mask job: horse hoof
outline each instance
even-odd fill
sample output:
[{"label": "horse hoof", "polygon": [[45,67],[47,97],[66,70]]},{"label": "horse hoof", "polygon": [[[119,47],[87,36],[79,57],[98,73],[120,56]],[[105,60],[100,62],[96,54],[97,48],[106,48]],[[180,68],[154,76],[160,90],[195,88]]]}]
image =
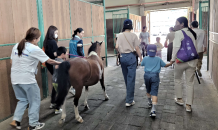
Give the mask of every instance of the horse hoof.
[{"label": "horse hoof", "polygon": [[84,108],[84,109],[89,110],[90,109],[88,105],[87,104]]},{"label": "horse hoof", "polygon": [[59,122],[60,125],[64,124],[65,120],[66,119],[60,119]]},{"label": "horse hoof", "polygon": [[105,101],[109,100],[109,96],[106,96],[105,99]]},{"label": "horse hoof", "polygon": [[80,117],[76,118],[77,121],[81,123],[83,123],[83,120],[81,116],[78,116]]}]

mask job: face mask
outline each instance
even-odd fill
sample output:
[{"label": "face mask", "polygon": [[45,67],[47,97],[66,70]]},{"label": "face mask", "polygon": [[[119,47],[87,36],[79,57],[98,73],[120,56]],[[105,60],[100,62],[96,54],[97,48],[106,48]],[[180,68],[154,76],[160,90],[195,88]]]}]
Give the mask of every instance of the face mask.
[{"label": "face mask", "polygon": [[59,38],[58,37],[58,34],[55,34],[55,39]]}]

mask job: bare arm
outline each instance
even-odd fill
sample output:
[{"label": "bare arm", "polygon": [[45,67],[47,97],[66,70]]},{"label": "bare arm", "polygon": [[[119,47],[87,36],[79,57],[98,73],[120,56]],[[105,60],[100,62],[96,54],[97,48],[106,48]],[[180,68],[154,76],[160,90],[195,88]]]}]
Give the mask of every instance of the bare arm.
[{"label": "bare arm", "polygon": [[168,41],[167,43],[168,39],[166,39],[164,46],[165,47],[169,46],[168,45]]},{"label": "bare arm", "polygon": [[54,60],[50,59],[49,58],[46,62],[49,64],[54,65],[58,65],[62,63],[60,62],[58,62]]},{"label": "bare arm", "polygon": [[166,64],[165,68],[166,67],[168,67],[172,65],[175,61],[171,61],[170,63]]},{"label": "bare arm", "polygon": [[140,50],[138,46],[134,49],[136,49],[136,52],[140,59],[140,62],[142,62],[142,58]]}]

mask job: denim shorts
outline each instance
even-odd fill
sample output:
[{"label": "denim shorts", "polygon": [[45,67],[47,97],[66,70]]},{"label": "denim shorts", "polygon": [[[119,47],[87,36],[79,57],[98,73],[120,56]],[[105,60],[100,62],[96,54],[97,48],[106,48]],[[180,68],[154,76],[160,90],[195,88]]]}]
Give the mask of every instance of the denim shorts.
[{"label": "denim shorts", "polygon": [[159,73],[147,72],[145,72],[144,77],[144,79],[146,87],[147,93],[151,94],[153,96],[157,96],[158,94],[159,84],[160,80],[159,77]]}]

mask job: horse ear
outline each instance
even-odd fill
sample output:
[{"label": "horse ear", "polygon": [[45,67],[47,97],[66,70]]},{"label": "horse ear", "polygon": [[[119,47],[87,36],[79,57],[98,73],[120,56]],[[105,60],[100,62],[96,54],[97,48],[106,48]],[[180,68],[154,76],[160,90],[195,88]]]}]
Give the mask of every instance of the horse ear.
[{"label": "horse ear", "polygon": [[103,41],[99,43],[101,44],[99,45],[102,45]]},{"label": "horse ear", "polygon": [[92,41],[91,44],[94,44]]}]

